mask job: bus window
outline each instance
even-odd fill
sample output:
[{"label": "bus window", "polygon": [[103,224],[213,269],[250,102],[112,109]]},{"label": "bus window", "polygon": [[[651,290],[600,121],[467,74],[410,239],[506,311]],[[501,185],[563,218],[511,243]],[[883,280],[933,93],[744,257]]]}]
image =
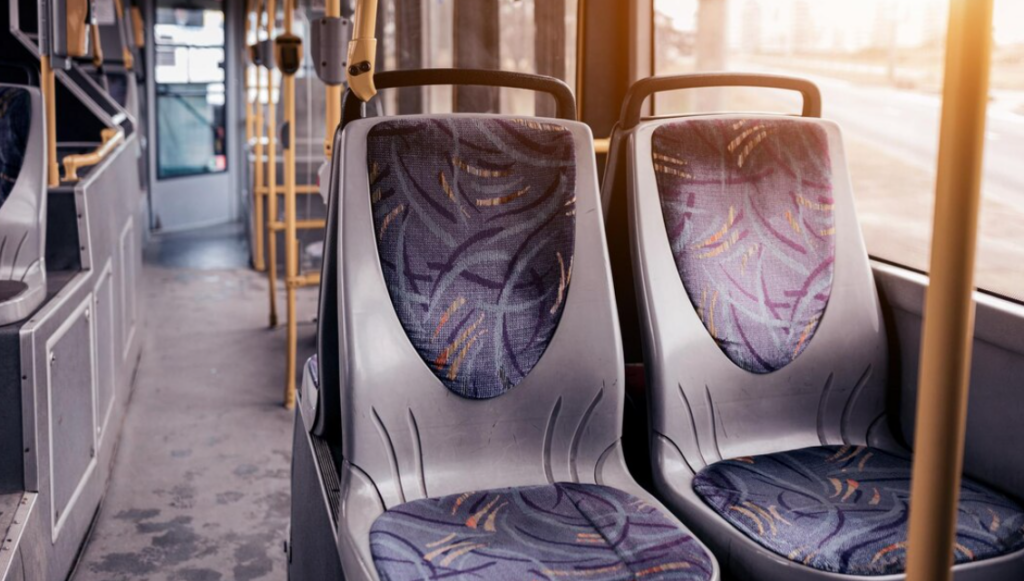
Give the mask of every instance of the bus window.
[{"label": "bus window", "polygon": [[226,142],[224,47],[224,16],[222,11],[181,6],[173,0],[161,0],[157,2],[155,33],[156,64],[155,69],[157,128],[157,174],[159,179],[227,171]]},{"label": "bus window", "polygon": [[[934,196],[948,0],[867,0],[855,3],[836,0],[655,0],[655,65],[657,75],[719,70],[774,72],[808,77],[821,87],[825,116],[842,124],[860,221],[870,255],[922,271],[928,268]],[[1015,166],[1024,154],[1024,5],[1014,0],[996,0],[992,83],[976,281],[979,288],[1024,301],[1024,235],[1018,226],[1024,222],[1024,179]],[[727,110],[799,113],[798,96],[759,89],[720,89],[708,91],[664,94],[654,103],[658,114]]]},{"label": "bus window", "polygon": [[[573,87],[576,74],[576,34],[577,0],[437,0],[429,2],[387,2],[384,26],[386,54],[383,68],[387,70],[419,68],[481,68],[543,74],[561,79]],[[386,111],[444,113],[460,110],[484,111],[523,115],[554,115],[553,104],[547,96],[511,89],[460,89],[457,94],[451,87],[439,86],[386,92]],[[456,44],[452,34],[455,28],[461,31]],[[480,93],[489,94],[481,108]],[[467,94],[475,97],[468,101],[458,96]]]}]

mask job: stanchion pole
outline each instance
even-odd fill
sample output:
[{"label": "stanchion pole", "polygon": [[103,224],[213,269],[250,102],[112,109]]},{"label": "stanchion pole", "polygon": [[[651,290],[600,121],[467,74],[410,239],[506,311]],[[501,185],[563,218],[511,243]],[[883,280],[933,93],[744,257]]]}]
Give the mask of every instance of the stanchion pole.
[{"label": "stanchion pole", "polygon": [[[284,73],[283,78],[283,91],[285,124],[287,128],[287,139],[284,150],[285,194],[285,272],[287,327],[286,384],[284,398],[284,405],[288,410],[295,406],[297,342],[296,291],[299,284],[298,263],[299,259],[296,220],[296,163],[295,140],[295,77],[293,73]],[[294,0],[284,0],[284,34],[292,35],[294,4]]]},{"label": "stanchion pole", "polygon": [[[254,121],[255,145],[254,149],[255,163],[255,173],[253,193],[255,245],[253,261],[257,272],[266,270],[265,257],[265,219],[264,215],[266,182],[266,164],[264,159],[266,152],[264,142],[266,134],[264,111],[265,106],[262,102],[263,88],[263,78],[266,67],[264,62],[256,66],[256,94],[254,100]],[[266,6],[262,0],[258,4],[256,27],[256,42],[259,43],[259,30],[266,12]],[[268,101],[271,101],[268,90]]]},{"label": "stanchion pole", "polygon": [[907,581],[951,581],[962,468],[974,320],[973,279],[980,199],[992,36],[993,0],[951,0],[943,101],[929,287],[927,291],[919,378],[909,523]]},{"label": "stanchion pole", "polygon": [[57,155],[55,78],[49,54],[43,54],[40,59],[41,77],[41,90],[45,106],[45,116],[47,163],[47,179],[48,187],[57,187],[60,183],[60,176]]},{"label": "stanchion pole", "polygon": [[[278,210],[277,201],[277,130],[276,107],[274,103],[274,79],[273,68],[267,67],[268,102],[267,106],[268,146],[267,195],[267,214],[265,222],[267,241],[267,266],[269,293],[269,325],[272,329],[278,325],[276,298],[277,268],[277,238],[276,231],[273,226],[277,219]],[[276,19],[276,7],[275,0],[267,0],[267,12],[268,16],[267,27],[268,39],[273,39]]]}]

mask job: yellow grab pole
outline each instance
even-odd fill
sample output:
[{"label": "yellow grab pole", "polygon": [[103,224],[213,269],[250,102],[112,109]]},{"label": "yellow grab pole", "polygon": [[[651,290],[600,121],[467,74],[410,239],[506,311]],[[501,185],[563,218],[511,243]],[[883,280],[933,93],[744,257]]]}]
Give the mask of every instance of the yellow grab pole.
[{"label": "yellow grab pole", "polygon": [[[254,216],[255,246],[253,260],[256,271],[262,271],[266,269],[264,249],[265,245],[264,230],[265,163],[264,158],[265,153],[264,142],[265,132],[264,113],[264,107],[261,102],[263,86],[262,82],[265,66],[256,65],[256,93],[254,101],[255,159],[255,170],[253,199],[254,207]],[[256,42],[259,43],[259,30],[265,11],[265,5],[261,0],[257,11],[256,30]]]},{"label": "yellow grab pole", "polygon": [[60,177],[57,153],[55,90],[55,76],[52,68],[49,54],[42,54],[40,58],[41,80],[40,85],[45,107],[45,116],[47,163],[47,181],[48,187],[57,187],[60,183]]},{"label": "yellow grab pole", "polygon": [[353,37],[349,44],[348,57],[347,81],[352,92],[363,102],[367,102],[377,93],[373,80],[373,75],[375,71],[375,61],[377,40],[375,36],[378,0],[357,0],[355,14],[355,24]]},{"label": "yellow grab pole", "polygon": [[93,22],[90,27],[90,34],[93,51],[92,60],[94,67],[102,70],[104,60],[99,25],[95,22]]},{"label": "yellow grab pole", "polygon": [[950,11],[929,287],[927,292],[919,378],[908,543],[908,581],[951,581],[963,455],[973,328],[973,277],[980,197],[992,37],[993,0],[951,0]]},{"label": "yellow grab pole", "polygon": [[[326,85],[326,102],[325,123],[326,127],[324,143],[324,149],[325,157],[329,160],[332,158],[334,134],[340,121],[341,113],[341,103],[342,87],[339,85],[334,86],[330,85]],[[326,0],[325,11],[325,16],[329,18],[336,18],[341,16],[340,0]]]},{"label": "yellow grab pole", "polygon": [[65,4],[66,20],[67,54],[72,57],[81,58],[87,55],[88,36],[90,24],[87,20],[89,9],[89,0],[67,0]]},{"label": "yellow grab pole", "polygon": [[584,111],[583,106],[584,89],[585,83],[586,31],[586,0],[578,0],[577,9],[577,36],[575,62],[576,62],[575,89],[577,97],[577,107],[581,120]]},{"label": "yellow grab pole", "polygon": [[[276,291],[277,237],[274,231],[269,227],[277,218],[277,173],[276,138],[277,132],[276,107],[273,100],[274,88],[274,70],[268,66],[267,71],[268,101],[267,105],[268,155],[267,183],[268,188],[267,199],[267,213],[265,224],[267,243],[267,271],[268,275],[270,308],[269,321],[270,327],[277,327]],[[272,39],[276,20],[276,9],[275,0],[267,0],[267,24],[268,38]]]},{"label": "yellow grab pole", "polygon": [[[296,163],[295,140],[295,74],[284,74],[283,78],[285,123],[288,131],[287,146],[284,150],[285,160],[284,166],[285,178],[285,242],[287,331],[286,382],[284,397],[284,406],[288,409],[294,409],[296,394],[297,323],[296,312],[296,295],[298,272],[298,244],[296,222]],[[286,35],[290,35],[292,31],[294,0],[285,0],[284,29]]]},{"label": "yellow grab pole", "polygon": [[141,50],[145,45],[145,33],[142,13],[140,8],[137,6],[131,6],[130,11],[132,15],[132,24],[136,47]]}]

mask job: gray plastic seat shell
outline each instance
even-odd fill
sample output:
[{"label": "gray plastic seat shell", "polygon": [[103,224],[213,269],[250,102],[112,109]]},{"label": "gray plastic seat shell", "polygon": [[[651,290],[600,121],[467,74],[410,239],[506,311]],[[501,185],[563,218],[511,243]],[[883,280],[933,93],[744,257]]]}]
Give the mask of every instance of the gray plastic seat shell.
[{"label": "gray plastic seat shell", "polygon": [[44,138],[44,109],[40,92],[37,88],[17,86],[29,93],[32,112],[32,118],[22,167],[17,180],[6,201],[0,209],[0,240],[5,240],[10,250],[0,254],[0,279],[21,281],[27,284],[27,289],[8,300],[0,303],[0,326],[16,322],[29,316],[44,301],[46,294],[46,279],[45,256],[47,183],[45,174],[47,165]]},{"label": "gray plastic seat shell", "polygon": [[[611,154],[625,148],[626,167],[611,163],[611,171],[627,171],[632,258],[647,370],[653,474],[658,495],[695,533],[712,547],[726,570],[755,579],[796,581],[869,579],[884,581],[904,580],[904,575],[863,577],[830,573],[794,563],[761,547],[718,516],[696,494],[691,485],[696,472],[714,461],[830,444],[870,445],[906,456],[890,434],[886,413],[888,353],[884,324],[868,257],[857,221],[840,128],[833,122],[810,118],[801,122],[820,124],[827,132],[832,162],[836,228],[835,276],[831,298],[816,334],[804,352],[787,366],[770,374],[753,374],[734,365],[709,335],[686,296],[668,240],[652,161],[652,136],[657,127],[680,119],[663,119],[644,122],[632,130],[618,133],[612,139]],[[1024,551],[955,568],[957,581],[1024,579]],[[702,118],[736,120],[762,115],[702,115]],[[605,174],[605,186],[614,184],[614,176]],[[604,191],[605,206],[612,192]]]},{"label": "gray plastic seat shell", "polygon": [[[424,364],[402,329],[386,288],[376,248],[366,168],[368,133],[380,118],[352,122],[336,140],[333,184],[341,184],[344,195],[339,198],[339,311],[343,457],[338,542],[346,579],[378,579],[369,546],[369,527],[386,509],[408,501],[469,491],[567,481],[602,484],[623,490],[665,510],[660,503],[636,484],[625,467],[620,442],[624,401],[622,352],[600,210],[591,131],[584,124],[551,119],[543,122],[562,124],[572,132],[577,145],[577,209],[575,265],[561,322],[545,353],[533,370],[514,390],[491,400],[466,400],[450,392]],[[403,118],[447,118],[424,115]],[[485,116],[510,119],[515,116]]]}]

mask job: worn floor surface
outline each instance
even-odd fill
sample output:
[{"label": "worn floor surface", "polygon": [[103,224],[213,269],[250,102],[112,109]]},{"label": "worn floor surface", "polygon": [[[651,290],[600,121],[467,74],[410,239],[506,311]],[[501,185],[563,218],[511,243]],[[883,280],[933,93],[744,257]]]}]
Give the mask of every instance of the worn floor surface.
[{"label": "worn floor surface", "polygon": [[[212,260],[201,255],[207,246],[192,239],[183,254],[165,249],[159,254],[174,255],[173,268],[151,254],[145,272],[146,333],[142,357],[109,488],[73,581],[147,580],[152,581],[283,580],[286,576],[284,547],[289,519],[289,484],[292,414],[281,407],[284,373],[284,328],[266,329],[268,288],[263,275],[226,261],[224,252]],[[312,323],[300,324],[300,362],[313,352],[315,327]],[[316,309],[316,289],[304,289],[300,297],[300,320],[311,321]],[[277,305],[284,311],[283,289]]]}]

